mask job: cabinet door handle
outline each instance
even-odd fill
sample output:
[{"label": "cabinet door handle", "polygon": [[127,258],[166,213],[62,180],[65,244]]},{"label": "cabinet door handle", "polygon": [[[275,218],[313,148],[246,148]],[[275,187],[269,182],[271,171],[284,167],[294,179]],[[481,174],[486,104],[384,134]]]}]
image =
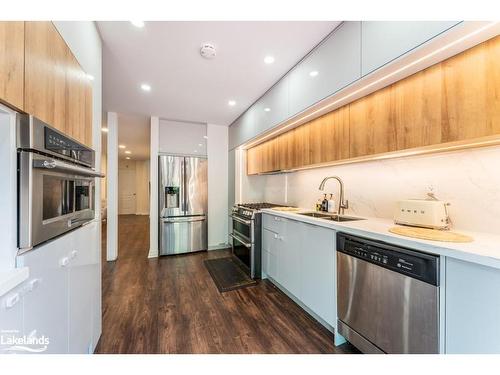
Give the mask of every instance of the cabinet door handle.
[{"label": "cabinet door handle", "polygon": [[59,264],[61,267],[65,267],[69,264],[69,260],[70,261],[68,257],[63,257],[65,258],[60,259]]},{"label": "cabinet door handle", "polygon": [[73,259],[77,257],[78,251],[74,250],[73,250],[70,255],[70,259]]},{"label": "cabinet door handle", "polygon": [[30,281],[29,281],[27,285],[27,291],[31,292],[36,289],[37,289],[40,283],[40,279],[34,279]]},{"label": "cabinet door handle", "polygon": [[20,296],[19,293],[15,293],[10,295],[5,299],[5,305],[6,309],[9,309],[16,305],[20,300]]}]

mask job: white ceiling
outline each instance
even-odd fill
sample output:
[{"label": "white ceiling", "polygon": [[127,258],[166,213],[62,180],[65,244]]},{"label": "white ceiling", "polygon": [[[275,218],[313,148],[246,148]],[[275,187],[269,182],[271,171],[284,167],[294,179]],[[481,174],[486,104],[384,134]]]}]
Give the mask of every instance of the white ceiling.
[{"label": "white ceiling", "polygon": [[[129,22],[106,21],[97,23],[103,42],[103,110],[148,116],[153,115],[169,119],[212,123],[222,125],[229,125],[247,108],[340,23],[335,21],[323,21],[271,22],[267,21],[215,22],[204,21],[188,22],[146,22],[143,29],[136,28]],[[200,57],[199,50],[202,42],[211,42],[217,47],[217,57],[211,61]],[[275,57],[275,64],[267,65],[262,61],[267,54]],[[146,81],[152,88],[150,93],[143,92],[139,86]],[[237,103],[233,108],[227,105],[229,99],[234,99]]]}]

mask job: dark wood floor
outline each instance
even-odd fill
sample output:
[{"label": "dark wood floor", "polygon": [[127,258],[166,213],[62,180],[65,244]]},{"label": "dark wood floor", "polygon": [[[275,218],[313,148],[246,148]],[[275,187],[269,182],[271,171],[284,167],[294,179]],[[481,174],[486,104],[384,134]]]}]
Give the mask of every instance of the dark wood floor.
[{"label": "dark wood floor", "polygon": [[[335,348],[333,344],[333,335],[320,325],[284,294],[266,280],[259,282],[256,286],[220,294],[203,263],[205,259],[228,256],[230,250],[222,250],[185,255],[147,259],[149,244],[148,217],[128,215],[119,217],[119,256],[116,262],[103,262],[103,331],[96,353],[353,353],[358,351],[348,344]],[[103,252],[105,252],[105,228],[103,228]]]}]

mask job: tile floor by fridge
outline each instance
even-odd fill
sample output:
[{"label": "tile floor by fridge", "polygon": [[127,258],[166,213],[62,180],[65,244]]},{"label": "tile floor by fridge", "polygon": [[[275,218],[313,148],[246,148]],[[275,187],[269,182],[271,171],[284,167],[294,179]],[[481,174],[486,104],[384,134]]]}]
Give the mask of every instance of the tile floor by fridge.
[{"label": "tile floor by fridge", "polygon": [[[261,281],[255,286],[220,294],[203,263],[205,259],[228,256],[230,250],[221,250],[184,255],[148,259],[149,239],[149,221],[148,216],[123,215],[119,217],[119,256],[116,262],[106,262],[103,255],[102,277],[103,297],[103,324],[102,335],[95,353],[340,353],[357,353],[356,349],[348,343],[336,348],[333,344],[333,335],[306,313],[288,297],[266,280]],[[105,253],[105,223],[103,229],[103,254]]]}]

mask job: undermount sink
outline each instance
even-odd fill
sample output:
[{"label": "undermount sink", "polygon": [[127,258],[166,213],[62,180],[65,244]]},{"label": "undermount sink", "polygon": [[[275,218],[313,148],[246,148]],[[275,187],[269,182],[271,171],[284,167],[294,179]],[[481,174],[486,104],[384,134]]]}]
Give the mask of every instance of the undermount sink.
[{"label": "undermount sink", "polygon": [[365,220],[364,218],[354,217],[342,215],[313,212],[308,212],[304,213],[298,213],[301,215],[328,220],[340,222],[353,221],[361,220]]}]

